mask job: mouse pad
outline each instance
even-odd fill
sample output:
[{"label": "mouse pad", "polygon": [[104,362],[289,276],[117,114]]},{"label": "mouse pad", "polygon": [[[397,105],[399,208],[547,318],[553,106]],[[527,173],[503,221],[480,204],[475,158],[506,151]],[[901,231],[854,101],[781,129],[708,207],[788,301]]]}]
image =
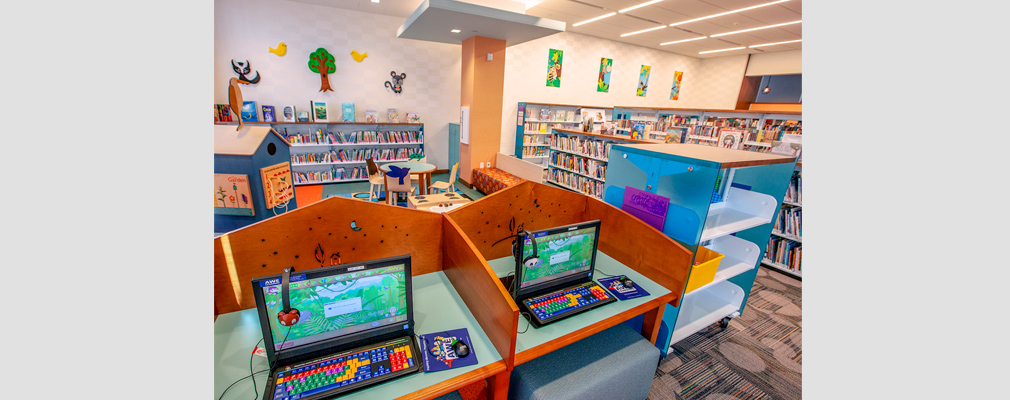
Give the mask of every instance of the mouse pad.
[{"label": "mouse pad", "polygon": [[[466,328],[463,328],[441,332],[437,332],[420,336],[419,346],[421,350],[424,369],[425,372],[433,372],[477,364],[477,356],[471,344],[472,342],[469,336]],[[453,350],[452,345],[454,339],[464,341],[470,350],[470,353],[465,357],[459,358]],[[432,355],[433,350],[438,356]]]},{"label": "mouse pad", "polygon": [[636,283],[634,284],[633,288],[626,288],[618,280],[626,275],[620,275],[618,276],[598,279],[598,283],[609,291],[619,300],[626,300],[646,296],[650,294],[642,288]]}]

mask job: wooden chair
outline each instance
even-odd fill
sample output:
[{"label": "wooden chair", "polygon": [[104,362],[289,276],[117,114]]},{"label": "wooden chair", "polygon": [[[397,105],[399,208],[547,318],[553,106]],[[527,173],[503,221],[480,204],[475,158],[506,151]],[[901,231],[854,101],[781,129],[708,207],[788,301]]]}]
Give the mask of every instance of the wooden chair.
[{"label": "wooden chair", "polygon": [[438,193],[437,190],[449,191],[450,187],[455,194],[456,190],[454,186],[457,179],[456,175],[458,167],[458,163],[453,165],[449,179],[447,182],[443,182],[439,181],[433,182],[429,187],[429,189],[436,189],[436,193]]},{"label": "wooden chair", "polygon": [[406,193],[408,196],[413,193],[416,187],[412,185],[410,179],[404,179],[404,183],[400,184],[400,178],[385,175],[385,187],[387,194],[387,204],[397,205],[396,198],[397,197],[396,193]]},{"label": "wooden chair", "polygon": [[367,165],[368,177],[370,185],[370,194],[369,201],[373,201],[376,191],[377,184],[381,189],[385,184],[382,173],[379,169],[377,165],[372,158],[366,159]]}]

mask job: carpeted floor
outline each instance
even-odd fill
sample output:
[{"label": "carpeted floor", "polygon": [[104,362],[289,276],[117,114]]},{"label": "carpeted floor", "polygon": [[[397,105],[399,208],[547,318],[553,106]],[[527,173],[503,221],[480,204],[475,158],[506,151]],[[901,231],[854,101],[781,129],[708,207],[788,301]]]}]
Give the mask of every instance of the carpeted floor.
[{"label": "carpeted floor", "polygon": [[725,330],[713,325],[675,344],[674,351],[661,361],[649,396],[650,400],[695,400],[772,399],[788,400],[801,398],[802,342],[801,281],[774,270],[761,267],[742,316],[733,319]]}]

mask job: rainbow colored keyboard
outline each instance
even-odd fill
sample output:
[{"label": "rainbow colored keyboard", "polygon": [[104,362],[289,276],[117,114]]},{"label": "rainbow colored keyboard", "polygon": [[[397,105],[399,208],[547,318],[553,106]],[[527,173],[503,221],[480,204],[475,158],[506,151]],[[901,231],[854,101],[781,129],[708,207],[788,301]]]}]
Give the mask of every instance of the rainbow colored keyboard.
[{"label": "rainbow colored keyboard", "polygon": [[615,297],[594,281],[577,285],[543,295],[539,295],[522,301],[522,305],[531,313],[530,323],[536,327],[540,326],[616,301]]},{"label": "rainbow colored keyboard", "polygon": [[325,392],[326,396],[342,393],[420,370],[420,364],[413,356],[409,337],[381,345],[367,346],[336,355],[321,358],[289,367],[277,373],[273,380],[273,400],[291,400],[304,399]]}]

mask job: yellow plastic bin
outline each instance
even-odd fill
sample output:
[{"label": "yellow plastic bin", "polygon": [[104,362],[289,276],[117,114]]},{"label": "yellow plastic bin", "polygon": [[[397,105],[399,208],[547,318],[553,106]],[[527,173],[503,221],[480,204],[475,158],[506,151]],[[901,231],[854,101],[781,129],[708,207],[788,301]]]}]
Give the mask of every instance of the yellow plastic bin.
[{"label": "yellow plastic bin", "polygon": [[692,269],[688,280],[685,293],[688,293],[713,281],[715,275],[718,269],[719,264],[724,255],[699,245],[697,254],[695,258],[695,264]]}]

